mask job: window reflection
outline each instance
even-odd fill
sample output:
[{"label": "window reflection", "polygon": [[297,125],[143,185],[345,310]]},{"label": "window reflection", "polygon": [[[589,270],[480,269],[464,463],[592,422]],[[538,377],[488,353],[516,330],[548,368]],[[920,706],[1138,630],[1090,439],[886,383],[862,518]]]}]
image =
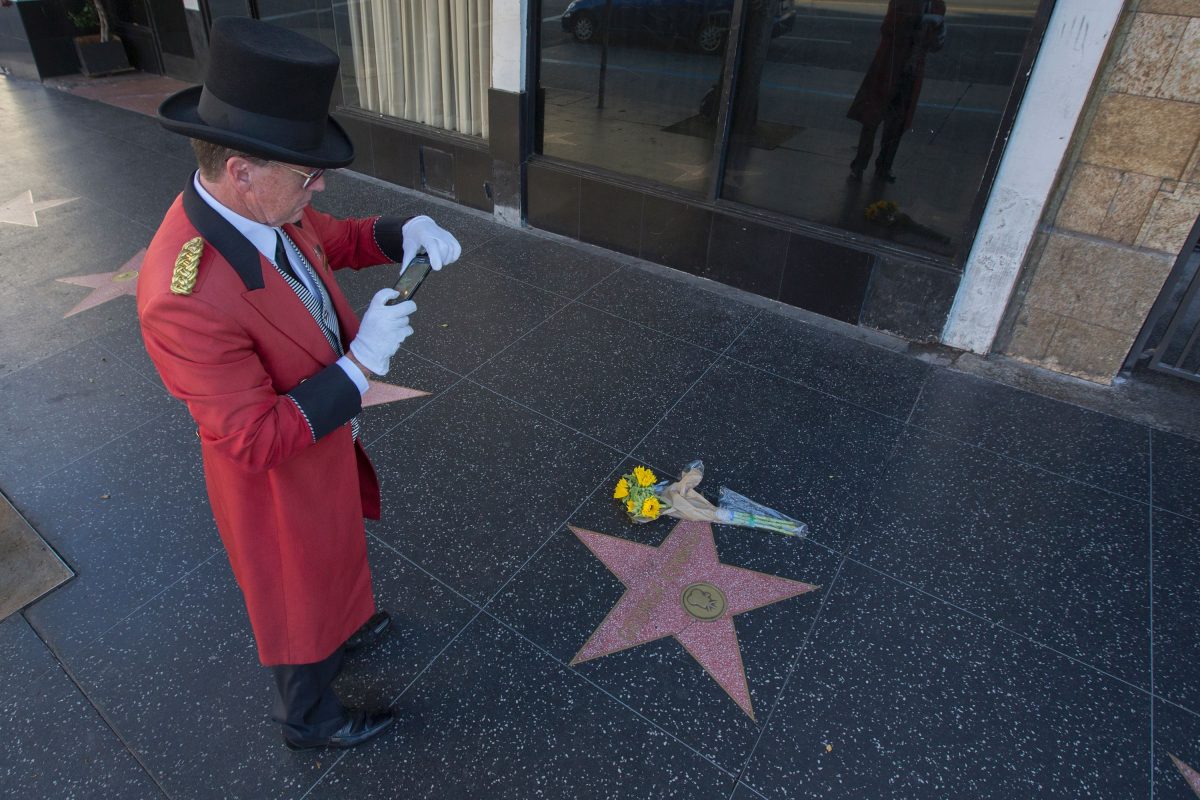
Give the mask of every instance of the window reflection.
[{"label": "window reflection", "polygon": [[541,5],[540,101],[544,107],[541,153],[699,192],[706,191],[711,179],[715,128],[701,113],[701,101],[719,76],[733,0],[546,0]]},{"label": "window reflection", "polygon": [[1037,4],[1036,0],[814,0],[797,5],[793,32],[773,41],[755,33],[780,0],[749,0],[742,68],[733,113],[733,127],[723,189],[724,198],[949,256],[957,254],[1011,87]]}]

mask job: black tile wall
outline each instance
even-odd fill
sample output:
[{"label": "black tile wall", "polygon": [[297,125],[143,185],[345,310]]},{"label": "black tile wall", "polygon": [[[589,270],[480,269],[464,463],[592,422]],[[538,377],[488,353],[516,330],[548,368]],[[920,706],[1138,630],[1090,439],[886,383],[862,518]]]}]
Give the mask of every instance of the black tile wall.
[{"label": "black tile wall", "polygon": [[874,256],[839,244],[817,240],[800,234],[791,234],[782,283],[778,300],[829,317],[856,324],[867,287]]},{"label": "black tile wall", "polygon": [[641,247],[640,257],[695,274],[702,274],[706,264],[713,214],[708,210],[670,199],[647,195],[644,201]]},{"label": "black tile wall", "polygon": [[370,175],[375,175],[371,134],[372,126],[365,121],[350,115],[342,114],[333,114],[334,118],[346,131],[354,145],[355,151],[355,158],[348,168],[355,171]]},{"label": "black tile wall", "polygon": [[454,176],[455,192],[454,199],[463,204],[473,208],[489,212],[493,210],[492,198],[488,195],[487,185],[492,179],[492,157],[489,151],[460,146],[456,148],[454,163]]},{"label": "black tile wall", "polygon": [[404,131],[382,126],[372,126],[371,138],[372,142],[372,152],[375,177],[408,188],[419,188],[419,165],[418,142],[416,138]]},{"label": "black tile wall", "polygon": [[454,147],[434,146],[423,142],[418,146],[420,162],[420,188],[431,193],[449,198],[456,197],[456,160]]},{"label": "black tile wall", "polygon": [[527,169],[527,221],[532,226],[573,238],[579,238],[580,196],[580,186],[581,180],[578,176],[557,170],[550,169],[532,162]]},{"label": "black tile wall", "polygon": [[938,341],[959,285],[962,275],[932,267],[893,259],[880,258],[875,265],[863,304],[860,324],[894,333],[914,341]]},{"label": "black tile wall", "polygon": [[581,178],[580,197],[580,240],[630,255],[639,255],[640,238],[644,198],[642,193],[614,185]]},{"label": "black tile wall", "polygon": [[714,215],[707,263],[701,274],[716,281],[771,298],[776,298],[788,248],[788,234],[777,229],[725,215]]},{"label": "black tile wall", "polygon": [[489,122],[489,142],[491,154],[494,159],[515,164],[523,163],[525,154],[522,145],[522,94],[489,89],[488,96]]}]

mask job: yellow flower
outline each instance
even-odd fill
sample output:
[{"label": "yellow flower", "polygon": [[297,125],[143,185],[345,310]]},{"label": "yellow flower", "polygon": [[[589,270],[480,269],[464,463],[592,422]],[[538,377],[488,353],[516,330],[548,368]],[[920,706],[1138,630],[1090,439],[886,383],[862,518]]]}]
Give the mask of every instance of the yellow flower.
[{"label": "yellow flower", "polygon": [[641,466],[634,467],[634,472],[638,485],[644,487],[652,485],[657,481],[655,474],[650,470]]},{"label": "yellow flower", "polygon": [[635,505],[633,500],[627,500],[626,506],[628,513],[634,513]]},{"label": "yellow flower", "polygon": [[652,496],[645,499],[642,505],[640,515],[654,520],[659,514],[661,504],[657,498]]},{"label": "yellow flower", "polygon": [[629,496],[629,485],[627,480],[623,476],[616,485],[613,496],[614,499],[621,499]]}]

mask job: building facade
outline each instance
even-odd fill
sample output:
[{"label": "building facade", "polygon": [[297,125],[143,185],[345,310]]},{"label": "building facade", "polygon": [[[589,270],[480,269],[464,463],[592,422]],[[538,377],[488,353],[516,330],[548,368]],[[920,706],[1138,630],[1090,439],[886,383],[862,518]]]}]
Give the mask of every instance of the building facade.
[{"label": "building facade", "polygon": [[[685,271],[849,323],[980,353],[996,352],[1103,383],[1142,357],[1188,330],[1190,259],[1200,207],[1199,0],[107,0],[133,61],[146,70],[197,81],[206,55],[206,32],[214,17],[245,14],[295,28],[340,52],[343,67],[333,111],[357,142],[354,170],[488,212],[510,225],[527,225]],[[16,15],[0,21],[0,62],[18,74],[48,77],[45,64],[28,54],[53,50],[47,31],[73,0],[18,0],[28,53],[19,49]],[[1176,353],[1186,374],[1191,357],[1185,337]]]}]

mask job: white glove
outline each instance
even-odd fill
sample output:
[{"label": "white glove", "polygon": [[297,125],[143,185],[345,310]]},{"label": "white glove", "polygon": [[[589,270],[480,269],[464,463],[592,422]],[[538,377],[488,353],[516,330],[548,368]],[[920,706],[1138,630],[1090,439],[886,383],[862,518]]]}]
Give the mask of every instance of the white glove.
[{"label": "white glove", "polygon": [[357,336],[350,344],[350,349],[356,359],[375,375],[386,375],[390,359],[405,339],[414,333],[409,323],[409,317],[416,309],[416,303],[410,300],[389,307],[385,302],[400,295],[394,289],[384,288],[376,293],[363,317]]},{"label": "white glove", "polygon": [[429,216],[421,215],[413,218],[403,225],[403,254],[401,269],[401,275],[421,248],[428,254],[432,269],[439,270],[445,265],[452,263],[461,256],[461,246],[454,236],[440,227]]}]

